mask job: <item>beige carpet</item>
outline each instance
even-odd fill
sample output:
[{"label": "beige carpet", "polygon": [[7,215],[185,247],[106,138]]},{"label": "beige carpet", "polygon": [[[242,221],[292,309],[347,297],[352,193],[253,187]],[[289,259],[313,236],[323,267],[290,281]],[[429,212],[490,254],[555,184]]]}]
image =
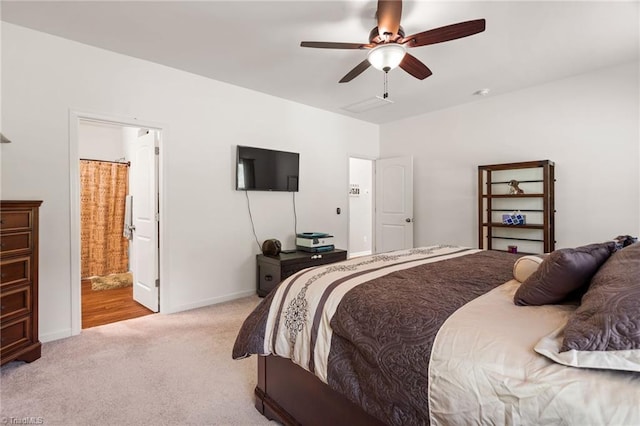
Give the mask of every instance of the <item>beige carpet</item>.
[{"label": "beige carpet", "polygon": [[237,331],[245,317],[261,300],[255,296],[213,306],[170,315],[158,314],[84,330],[80,335],[44,344],[42,358],[32,363],[13,362],[1,367],[0,420],[10,419],[41,418],[45,425],[276,425],[260,415],[253,405],[253,392],[256,382],[256,357],[232,361],[231,352]]},{"label": "beige carpet", "polygon": [[92,290],[106,290],[125,287],[132,286],[133,284],[133,277],[131,272],[127,272],[123,273],[119,273],[103,276],[97,276],[91,278],[91,282]]}]

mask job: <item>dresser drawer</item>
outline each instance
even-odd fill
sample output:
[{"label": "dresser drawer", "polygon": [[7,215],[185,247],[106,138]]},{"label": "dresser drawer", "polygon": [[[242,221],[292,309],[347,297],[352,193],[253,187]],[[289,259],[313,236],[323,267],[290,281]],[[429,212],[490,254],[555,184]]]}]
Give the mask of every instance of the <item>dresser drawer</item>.
[{"label": "dresser drawer", "polygon": [[6,321],[19,316],[24,315],[29,313],[31,309],[31,286],[24,286],[11,289],[2,293],[0,297],[0,321],[4,323]]},{"label": "dresser drawer", "polygon": [[320,266],[341,261],[346,259],[346,251],[342,251],[336,253],[332,252],[324,253],[316,253],[314,254],[310,253],[304,258],[300,259],[294,263],[285,263],[282,267],[282,280],[300,270],[312,267]]},{"label": "dresser drawer", "polygon": [[1,351],[0,355],[3,356],[6,354],[22,347],[30,344],[32,340],[31,331],[32,330],[31,323],[31,317],[26,317],[19,320],[12,321],[2,325],[0,332],[1,347]]},{"label": "dresser drawer", "polygon": [[[301,270],[313,267],[316,267],[324,265],[326,263],[304,262],[306,263],[300,263],[296,265],[287,267],[283,267],[282,272],[282,280],[292,275]],[[332,262],[325,262],[330,263]]]},{"label": "dresser drawer", "polygon": [[22,232],[0,235],[0,255],[5,256],[19,254],[24,252],[28,252],[32,250],[32,245],[31,232],[28,231]]},{"label": "dresser drawer", "polygon": [[323,265],[340,261],[346,259],[348,253],[344,250],[336,249],[328,252],[318,253],[301,252],[301,251],[281,253],[277,256],[273,256],[257,255],[257,292],[260,297],[266,296],[278,283],[303,269]]},{"label": "dresser drawer", "polygon": [[7,286],[22,283],[31,283],[31,257],[18,257],[20,258],[15,258],[4,260],[0,262],[0,286],[4,287]]},{"label": "dresser drawer", "polygon": [[283,280],[287,278],[297,272],[304,269],[312,267],[319,266],[319,264],[314,262],[308,261],[310,262],[302,262],[291,265],[284,265],[282,268],[282,275],[281,279]]},{"label": "dresser drawer", "polygon": [[4,231],[13,230],[28,230],[32,228],[32,210],[3,210],[0,214],[0,230]]},{"label": "dresser drawer", "polygon": [[259,280],[258,285],[260,289],[267,293],[271,291],[285,277],[281,277],[281,273],[279,265],[267,264],[258,265],[258,272]]}]

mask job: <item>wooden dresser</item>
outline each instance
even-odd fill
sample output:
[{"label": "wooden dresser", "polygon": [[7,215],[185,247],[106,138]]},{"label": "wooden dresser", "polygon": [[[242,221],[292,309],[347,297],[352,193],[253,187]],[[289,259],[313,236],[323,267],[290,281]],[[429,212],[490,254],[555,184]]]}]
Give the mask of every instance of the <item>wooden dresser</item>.
[{"label": "wooden dresser", "polygon": [[4,201],[0,202],[0,318],[0,351],[0,366],[15,360],[31,362],[41,357],[41,344],[38,337],[38,212],[42,201]]},{"label": "wooden dresser", "polygon": [[260,297],[265,297],[279,283],[286,278],[303,269],[346,260],[347,256],[347,251],[339,249],[320,253],[313,253],[301,251],[297,251],[293,253],[281,253],[276,256],[257,255],[257,292]]}]

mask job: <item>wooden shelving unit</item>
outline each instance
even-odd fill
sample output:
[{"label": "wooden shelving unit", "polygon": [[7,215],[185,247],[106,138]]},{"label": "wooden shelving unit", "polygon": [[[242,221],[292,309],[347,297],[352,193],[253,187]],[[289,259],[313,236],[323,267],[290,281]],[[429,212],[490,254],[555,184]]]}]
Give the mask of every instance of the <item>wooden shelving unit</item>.
[{"label": "wooden shelving unit", "polygon": [[[549,160],[499,164],[478,166],[478,234],[479,248],[491,250],[508,250],[509,245],[517,245],[518,252],[533,253],[548,253],[555,249],[554,221],[555,216],[554,187],[555,179],[553,162]],[[526,224],[512,225],[503,223],[501,215],[518,212],[526,216]],[[524,193],[511,195],[509,184],[510,180],[517,180]]]}]

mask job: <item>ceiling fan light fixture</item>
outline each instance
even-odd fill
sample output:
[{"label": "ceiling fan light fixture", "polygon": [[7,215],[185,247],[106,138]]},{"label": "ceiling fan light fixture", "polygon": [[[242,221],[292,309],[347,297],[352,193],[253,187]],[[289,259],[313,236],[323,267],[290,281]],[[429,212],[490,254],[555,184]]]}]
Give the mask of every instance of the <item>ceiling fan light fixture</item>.
[{"label": "ceiling fan light fixture", "polygon": [[372,49],[368,54],[368,60],[373,67],[379,70],[387,72],[399,66],[403,59],[406,53],[406,47],[403,45],[395,43],[391,43],[387,44],[382,44]]}]

